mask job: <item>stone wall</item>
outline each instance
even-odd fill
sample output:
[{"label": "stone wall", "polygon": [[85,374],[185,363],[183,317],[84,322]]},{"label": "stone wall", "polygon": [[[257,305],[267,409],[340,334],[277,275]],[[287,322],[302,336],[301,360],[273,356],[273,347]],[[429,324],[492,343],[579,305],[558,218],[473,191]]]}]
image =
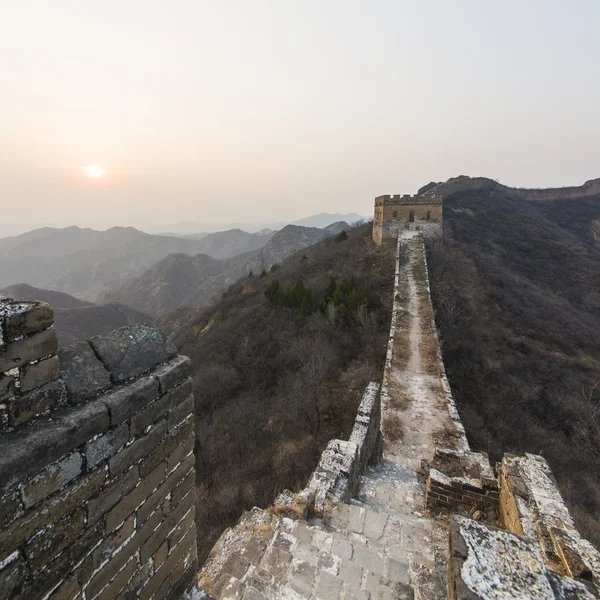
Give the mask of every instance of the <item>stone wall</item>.
[{"label": "stone wall", "polygon": [[163,332],[150,325],[136,325],[99,336],[57,352],[52,311],[45,303],[0,301],[0,383],[3,432],[0,436],[0,598],[82,598],[177,598],[191,587],[197,568],[194,497],[194,444],[193,401],[188,358],[178,356]]}]

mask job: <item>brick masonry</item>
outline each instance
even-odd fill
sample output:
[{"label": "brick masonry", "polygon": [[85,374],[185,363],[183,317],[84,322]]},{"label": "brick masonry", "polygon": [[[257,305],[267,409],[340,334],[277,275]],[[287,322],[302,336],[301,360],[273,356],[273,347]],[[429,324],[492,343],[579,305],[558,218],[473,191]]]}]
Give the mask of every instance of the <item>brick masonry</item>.
[{"label": "brick masonry", "polygon": [[163,332],[148,324],[127,327],[56,352],[56,338],[52,325],[52,310],[44,303],[0,300],[0,410],[2,414],[0,440],[0,598],[102,599],[125,598],[179,598],[192,587],[197,569],[194,494],[194,442],[193,401],[188,358],[178,356]]}]

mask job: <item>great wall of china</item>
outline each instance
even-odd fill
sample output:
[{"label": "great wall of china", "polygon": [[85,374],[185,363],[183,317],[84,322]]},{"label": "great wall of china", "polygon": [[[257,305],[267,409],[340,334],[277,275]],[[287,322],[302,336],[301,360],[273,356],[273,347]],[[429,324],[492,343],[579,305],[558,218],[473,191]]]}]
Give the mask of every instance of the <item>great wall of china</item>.
[{"label": "great wall of china", "polygon": [[543,456],[505,456],[499,465],[491,465],[486,455],[471,451],[445,375],[430,298],[424,240],[416,224],[395,230],[398,251],[391,328],[383,381],[367,386],[349,440],[331,440],[306,487],[298,493],[283,492],[271,508],[249,510],[234,527],[223,532],[203,566],[197,565],[194,517],[194,427],[189,364],[155,326],[137,325],[99,336],[58,352],[51,308],[39,302],[0,301],[0,598],[57,599],[165,598],[270,599],[488,599],[563,599],[600,597],[600,554],[579,535]]}]

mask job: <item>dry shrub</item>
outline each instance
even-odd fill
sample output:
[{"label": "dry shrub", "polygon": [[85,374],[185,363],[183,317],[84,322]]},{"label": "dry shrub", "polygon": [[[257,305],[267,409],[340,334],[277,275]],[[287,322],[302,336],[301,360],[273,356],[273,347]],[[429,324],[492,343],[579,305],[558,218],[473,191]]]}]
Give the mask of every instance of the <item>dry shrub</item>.
[{"label": "dry shrub", "polygon": [[382,430],[384,435],[388,440],[393,441],[397,441],[403,439],[403,428],[401,418],[396,414],[388,414],[384,416],[382,424]]}]

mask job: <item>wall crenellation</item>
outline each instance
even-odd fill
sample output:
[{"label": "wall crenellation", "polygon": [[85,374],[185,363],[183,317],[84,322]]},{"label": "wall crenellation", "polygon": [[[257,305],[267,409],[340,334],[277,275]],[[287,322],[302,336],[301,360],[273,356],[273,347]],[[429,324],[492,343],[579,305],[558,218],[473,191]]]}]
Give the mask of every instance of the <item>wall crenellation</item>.
[{"label": "wall crenellation", "polygon": [[39,302],[18,303],[4,298],[0,306],[1,343],[0,347],[2,431],[0,441],[0,598],[104,598],[178,598],[192,586],[197,569],[194,494],[194,440],[193,401],[189,359],[179,356],[163,332],[151,325],[140,324],[120,329],[57,351],[51,307]]}]

